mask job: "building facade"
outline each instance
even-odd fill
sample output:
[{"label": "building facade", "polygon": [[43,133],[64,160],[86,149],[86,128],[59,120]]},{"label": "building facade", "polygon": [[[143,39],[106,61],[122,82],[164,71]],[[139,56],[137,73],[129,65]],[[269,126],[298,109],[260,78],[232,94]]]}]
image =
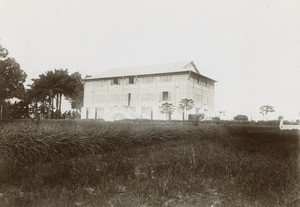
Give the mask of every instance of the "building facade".
[{"label": "building facade", "polygon": [[189,114],[206,113],[207,117],[214,111],[214,84],[216,81],[200,74],[192,60],[187,62],[176,63],[128,68],[112,69],[102,74],[84,79],[84,104],[81,113],[81,119],[103,119],[109,121],[125,119],[166,119],[166,115],[160,112],[160,106],[166,102],[171,103],[174,107],[174,112],[171,116],[171,119],[180,120],[183,118],[183,111],[179,106],[180,100],[186,98],[194,100],[194,108],[188,112]]}]

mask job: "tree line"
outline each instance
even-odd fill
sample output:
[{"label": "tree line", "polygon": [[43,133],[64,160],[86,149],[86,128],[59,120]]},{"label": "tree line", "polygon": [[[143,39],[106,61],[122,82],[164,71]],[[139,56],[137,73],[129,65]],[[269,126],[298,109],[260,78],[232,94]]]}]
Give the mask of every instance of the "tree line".
[{"label": "tree line", "polygon": [[[9,51],[0,44],[0,119],[14,119],[29,118],[33,115],[36,117],[42,117],[50,119],[55,118],[64,118],[64,117],[61,111],[63,96],[71,104],[71,108],[75,111],[77,111],[82,107],[83,101],[83,94],[84,86],[82,82],[81,74],[77,72],[70,74],[69,73],[68,69],[55,69],[47,71],[36,78],[32,79],[32,84],[27,88],[24,86],[27,76],[15,59],[9,56]],[[18,101],[12,99],[17,97]]]}]

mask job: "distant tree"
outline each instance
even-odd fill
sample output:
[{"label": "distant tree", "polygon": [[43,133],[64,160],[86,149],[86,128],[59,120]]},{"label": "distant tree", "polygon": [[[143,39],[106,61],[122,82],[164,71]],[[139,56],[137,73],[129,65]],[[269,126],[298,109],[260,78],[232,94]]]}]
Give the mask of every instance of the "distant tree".
[{"label": "distant tree", "polygon": [[269,105],[264,105],[260,107],[260,114],[264,115],[262,116],[265,117],[268,113],[272,113],[275,112],[274,107]]},{"label": "distant tree", "polygon": [[16,62],[14,58],[8,57],[9,52],[6,48],[2,47],[1,43],[0,46],[0,119],[2,119],[3,105],[5,100],[15,97],[20,98],[24,95],[25,91],[24,84],[25,81],[27,76],[25,72],[24,71],[20,69],[20,65]]},{"label": "distant tree", "polygon": [[187,111],[193,109],[194,107],[194,101],[191,99],[184,98],[186,99],[181,99],[179,102],[179,106],[183,111],[183,121],[185,118],[186,115],[187,117]]},{"label": "distant tree", "polygon": [[174,112],[174,106],[170,103],[166,102],[164,103],[159,107],[160,109],[160,113],[165,114],[166,116],[166,120],[168,119],[170,120],[171,118],[171,114],[175,113]]},{"label": "distant tree", "polygon": [[245,115],[238,115],[233,118],[235,121],[248,121],[249,120],[247,116]]}]

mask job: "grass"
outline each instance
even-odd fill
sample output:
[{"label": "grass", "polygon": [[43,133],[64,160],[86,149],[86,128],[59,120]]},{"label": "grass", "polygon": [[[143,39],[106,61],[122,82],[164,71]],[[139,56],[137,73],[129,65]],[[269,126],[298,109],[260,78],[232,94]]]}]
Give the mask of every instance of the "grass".
[{"label": "grass", "polygon": [[280,131],[274,126],[265,126],[261,124],[225,124],[203,123],[196,127],[189,123],[175,122],[131,122],[99,123],[92,121],[46,121],[37,125],[27,122],[16,122],[0,124],[0,146],[1,156],[0,179],[0,206],[145,206],[289,206],[293,206],[293,201],[300,197],[299,168],[299,131]]}]

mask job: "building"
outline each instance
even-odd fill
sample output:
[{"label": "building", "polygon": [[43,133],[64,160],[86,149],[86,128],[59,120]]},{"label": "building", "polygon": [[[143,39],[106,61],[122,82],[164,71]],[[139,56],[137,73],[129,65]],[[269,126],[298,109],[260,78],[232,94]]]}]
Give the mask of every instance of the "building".
[{"label": "building", "polygon": [[146,119],[165,119],[166,115],[160,113],[160,106],[166,102],[172,103],[174,107],[174,112],[171,117],[171,119],[181,120],[183,116],[183,111],[179,106],[179,101],[186,98],[194,100],[195,106],[192,110],[188,111],[189,114],[196,114],[204,111],[208,116],[214,109],[214,84],[216,81],[201,74],[199,72],[195,65],[192,61],[165,64],[126,68],[112,69],[99,75],[90,77],[84,79],[84,102],[81,114],[82,119],[102,119],[110,121],[114,120],[139,118]]}]

